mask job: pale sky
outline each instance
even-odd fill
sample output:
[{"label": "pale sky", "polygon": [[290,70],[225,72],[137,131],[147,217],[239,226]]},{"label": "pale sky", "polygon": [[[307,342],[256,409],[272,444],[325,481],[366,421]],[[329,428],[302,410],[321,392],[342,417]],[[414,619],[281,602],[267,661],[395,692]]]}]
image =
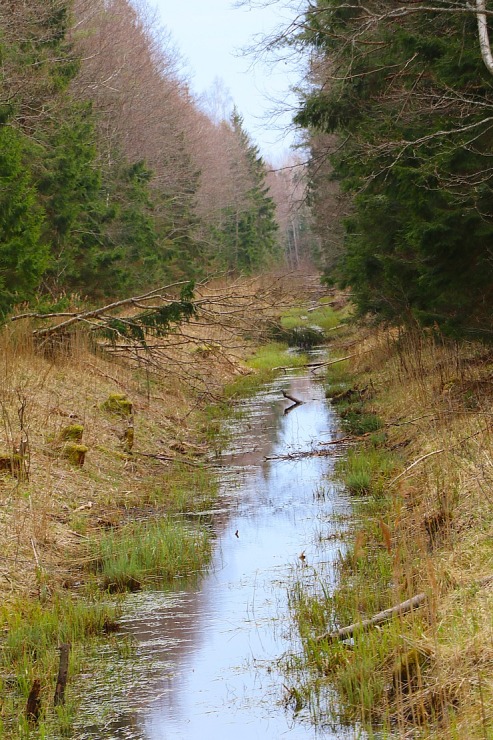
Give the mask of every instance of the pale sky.
[{"label": "pale sky", "polygon": [[281,3],[258,9],[235,8],[230,0],[150,0],[150,5],[157,9],[161,24],[170,31],[179,50],[188,63],[192,79],[191,89],[198,94],[208,92],[218,76],[223,80],[244,120],[245,126],[251,137],[259,146],[263,156],[273,162],[277,161],[293,142],[293,134],[282,130],[291,122],[291,113],[278,114],[273,118],[269,115],[274,108],[279,109],[296,106],[295,96],[289,93],[289,88],[298,82],[301,72],[294,69],[293,65],[282,61],[273,68],[260,62],[256,63],[253,57],[242,55],[241,50],[254,44],[256,36],[271,32],[281,25],[286,26],[287,11],[283,10]]}]

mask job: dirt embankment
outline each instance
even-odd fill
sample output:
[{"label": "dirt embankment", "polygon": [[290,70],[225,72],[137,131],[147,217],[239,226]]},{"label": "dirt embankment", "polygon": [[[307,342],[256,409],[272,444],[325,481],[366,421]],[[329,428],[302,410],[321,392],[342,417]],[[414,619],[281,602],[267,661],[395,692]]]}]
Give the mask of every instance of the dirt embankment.
[{"label": "dirt embankment", "polygon": [[[54,711],[52,698],[58,669],[58,644],[71,642],[70,673],[84,670],[84,646],[90,637],[112,630],[116,609],[103,602],[108,591],[142,587],[142,579],[168,579],[197,572],[208,557],[207,532],[179,525],[180,514],[209,507],[215,494],[215,482],[205,463],[206,456],[222,445],[217,405],[227,384],[256,372],[244,362],[255,346],[269,338],[282,310],[319,289],[316,276],[287,276],[197,287],[195,294],[197,309],[190,320],[172,326],[172,333],[146,336],[145,344],[122,334],[110,342],[100,333],[94,338],[95,318],[75,323],[69,335],[62,334],[59,342],[35,342],[32,331],[47,322],[29,318],[5,326],[0,338],[0,620],[3,633],[0,657],[0,737],[68,736],[78,698],[69,681],[67,705]],[[34,689],[37,718],[26,709],[29,695]],[[142,305],[128,308],[128,318],[142,310]],[[180,554],[172,563],[170,553]]]},{"label": "dirt embankment", "polygon": [[[201,289],[199,313],[192,320],[176,327],[170,335],[147,340],[146,346],[125,339],[115,345],[102,342],[96,352],[84,326],[63,340],[60,347],[51,343],[36,351],[32,335],[33,328],[46,323],[17,322],[4,330],[2,337],[0,376],[0,540],[3,601],[21,594],[34,594],[39,588],[40,571],[44,573],[51,588],[78,578],[77,567],[81,546],[93,530],[113,528],[135,508],[152,506],[156,487],[165,488],[171,464],[183,460],[183,467],[192,470],[208,450],[207,443],[214,435],[214,424],[202,412],[207,404],[220,398],[222,387],[236,377],[253,372],[243,363],[253,344],[266,334],[284,304],[288,306],[300,284],[271,277],[265,281],[245,281],[229,285],[216,285]],[[166,509],[165,493],[159,505]]]},{"label": "dirt embankment", "polygon": [[336,467],[353,499],[355,519],[339,569],[339,585],[332,597],[313,608],[308,598],[300,607],[302,628],[307,635],[318,636],[365,619],[422,593],[418,608],[354,634],[354,645],[325,639],[308,645],[308,655],[338,689],[342,703],[334,710],[345,719],[359,719],[375,730],[385,728],[391,737],[490,738],[493,732],[493,487],[493,353],[490,347],[472,343],[458,344],[429,333],[385,331],[359,327],[334,344],[334,351],[349,358],[328,368],[327,393],[339,411],[345,435],[351,440],[347,458]]}]

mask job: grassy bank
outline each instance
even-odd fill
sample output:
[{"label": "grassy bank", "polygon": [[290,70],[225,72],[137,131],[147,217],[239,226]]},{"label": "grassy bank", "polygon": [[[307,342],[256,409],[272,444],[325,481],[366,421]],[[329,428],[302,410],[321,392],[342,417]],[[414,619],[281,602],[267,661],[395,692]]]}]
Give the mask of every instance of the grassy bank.
[{"label": "grassy bank", "polygon": [[[491,381],[493,353],[479,344],[458,345],[430,334],[400,334],[359,328],[348,331],[334,351],[351,358],[328,367],[327,394],[341,415],[341,434],[351,444],[346,458],[339,463],[336,471],[352,500],[353,516],[339,564],[335,591],[322,593],[296,589],[291,601],[304,640],[306,660],[313,676],[298,687],[305,700],[312,704],[317,721],[323,722],[330,713],[336,723],[361,723],[371,737],[493,738],[493,554],[491,489],[493,450],[493,385]],[[357,631],[349,643],[322,637],[335,629],[357,622],[424,592],[424,606],[366,631]]]},{"label": "grassy bank", "polygon": [[[77,710],[77,675],[87,671],[88,658],[113,639],[124,592],[171,585],[195,578],[207,567],[212,545],[206,513],[217,496],[217,483],[208,457],[227,443],[222,422],[232,410],[232,400],[253,391],[287,365],[303,364],[304,357],[288,352],[286,343],[271,343],[271,327],[278,323],[281,310],[299,300],[291,289],[262,301],[250,280],[223,294],[216,284],[212,289],[211,305],[218,306],[216,320],[210,308],[205,321],[200,318],[145,348],[124,346],[115,356],[114,348],[96,349],[85,333],[75,332],[64,347],[35,347],[30,322],[5,327],[0,339],[0,536],[1,558],[0,665],[0,738],[71,738],[74,714]],[[53,707],[60,643],[71,642],[69,673],[65,705]],[[38,718],[25,716],[28,696],[38,686]]]}]

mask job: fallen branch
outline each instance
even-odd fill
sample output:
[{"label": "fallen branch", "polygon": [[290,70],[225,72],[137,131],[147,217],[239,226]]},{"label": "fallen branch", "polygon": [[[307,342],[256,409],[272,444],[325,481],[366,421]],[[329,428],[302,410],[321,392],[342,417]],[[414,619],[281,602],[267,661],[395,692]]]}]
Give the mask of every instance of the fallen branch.
[{"label": "fallen branch", "polygon": [[[270,461],[277,461],[288,460],[292,461],[302,459],[313,457],[325,457],[341,455],[343,454],[333,447],[329,449],[319,449],[295,452],[282,455],[266,456],[263,460]],[[291,409],[294,407],[288,407]]]},{"label": "fallen branch", "polygon": [[354,635],[358,631],[364,630],[390,620],[395,616],[399,616],[409,612],[423,604],[427,598],[425,593],[421,593],[395,606],[378,613],[371,618],[354,623],[346,627],[330,632],[326,633],[315,638],[317,642],[325,640],[331,642],[348,639]]},{"label": "fallen branch", "polygon": [[322,367],[328,367],[343,361],[351,359],[357,356],[358,353],[354,353],[349,355],[329,361],[321,363],[317,363],[313,365],[311,371],[313,375],[316,371],[316,370]]},{"label": "fallen branch", "polygon": [[442,453],[446,451],[446,448],[442,448],[437,450],[436,450],[426,454],[420,457],[411,464],[403,471],[389,482],[388,486],[390,487],[392,485],[418,464],[428,458]]},{"label": "fallen branch", "polygon": [[132,456],[137,456],[154,459],[159,461],[163,463],[167,463],[174,462],[190,466],[191,467],[203,467],[204,464],[201,462],[196,462],[183,457],[178,456],[174,456],[157,453],[157,454],[132,451]]},{"label": "fallen branch", "polygon": [[388,487],[392,486],[397,481],[417,465],[423,461],[433,456],[446,452],[450,452],[459,447],[466,442],[473,438],[478,436],[488,430],[488,426],[474,433],[463,438],[455,444],[448,447],[435,450],[420,457],[407,467],[399,474],[389,482]]},{"label": "fallen branch", "polygon": [[371,434],[368,432],[361,435],[349,435],[332,440],[328,441],[322,441],[318,443],[321,445],[328,446],[333,445],[344,444],[348,444],[364,440]]},{"label": "fallen branch", "polygon": [[95,309],[78,313],[43,314],[35,313],[26,313],[11,317],[12,322],[22,319],[29,318],[44,319],[58,317],[65,317],[70,316],[67,320],[53,326],[36,330],[32,333],[37,336],[49,336],[54,333],[66,329],[74,323],[101,316],[108,312],[125,307],[138,304],[140,302],[152,299],[159,299],[163,301],[171,302],[171,300],[163,295],[164,291],[177,286],[183,286],[187,284],[187,281],[178,281],[178,282],[150,291],[145,294],[120,300]]},{"label": "fallen branch", "polygon": [[286,391],[282,390],[282,395],[287,399],[291,401],[296,405],[301,405],[305,402],[287,393]]}]

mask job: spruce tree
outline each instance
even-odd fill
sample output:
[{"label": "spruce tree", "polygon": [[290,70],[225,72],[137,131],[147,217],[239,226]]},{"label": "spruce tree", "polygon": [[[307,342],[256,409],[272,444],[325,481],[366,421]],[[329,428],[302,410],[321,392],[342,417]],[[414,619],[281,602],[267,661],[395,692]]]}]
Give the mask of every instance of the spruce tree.
[{"label": "spruce tree", "polygon": [[266,183],[267,170],[258,148],[251,141],[243,126],[243,120],[235,108],[229,124],[239,146],[241,161],[232,164],[235,168],[234,176],[242,180],[241,197],[237,205],[226,208],[221,237],[228,267],[249,272],[262,267],[278,255],[279,247],[277,236],[278,227],[275,216],[275,205]]},{"label": "spruce tree", "polygon": [[490,336],[493,295],[493,224],[490,121],[487,112],[491,104],[491,78],[481,60],[474,14],[442,13],[422,8],[395,16],[395,4],[382,2],[371,23],[372,5],[365,16],[358,3],[351,5],[335,0],[323,0],[308,12],[300,42],[312,46],[318,58],[316,83],[307,92],[296,121],[313,133],[338,134],[338,149],[332,161],[343,189],[353,197],[353,211],[347,222],[346,254],[338,271],[344,284],[351,285],[360,310],[394,322],[406,321],[437,325],[448,332]]},{"label": "spruce tree", "polygon": [[24,162],[27,144],[19,133],[7,125],[1,125],[0,130],[0,315],[4,315],[14,304],[31,298],[38,284],[47,262],[48,251],[40,239],[44,219],[42,210],[38,205],[36,191],[29,171]]}]

